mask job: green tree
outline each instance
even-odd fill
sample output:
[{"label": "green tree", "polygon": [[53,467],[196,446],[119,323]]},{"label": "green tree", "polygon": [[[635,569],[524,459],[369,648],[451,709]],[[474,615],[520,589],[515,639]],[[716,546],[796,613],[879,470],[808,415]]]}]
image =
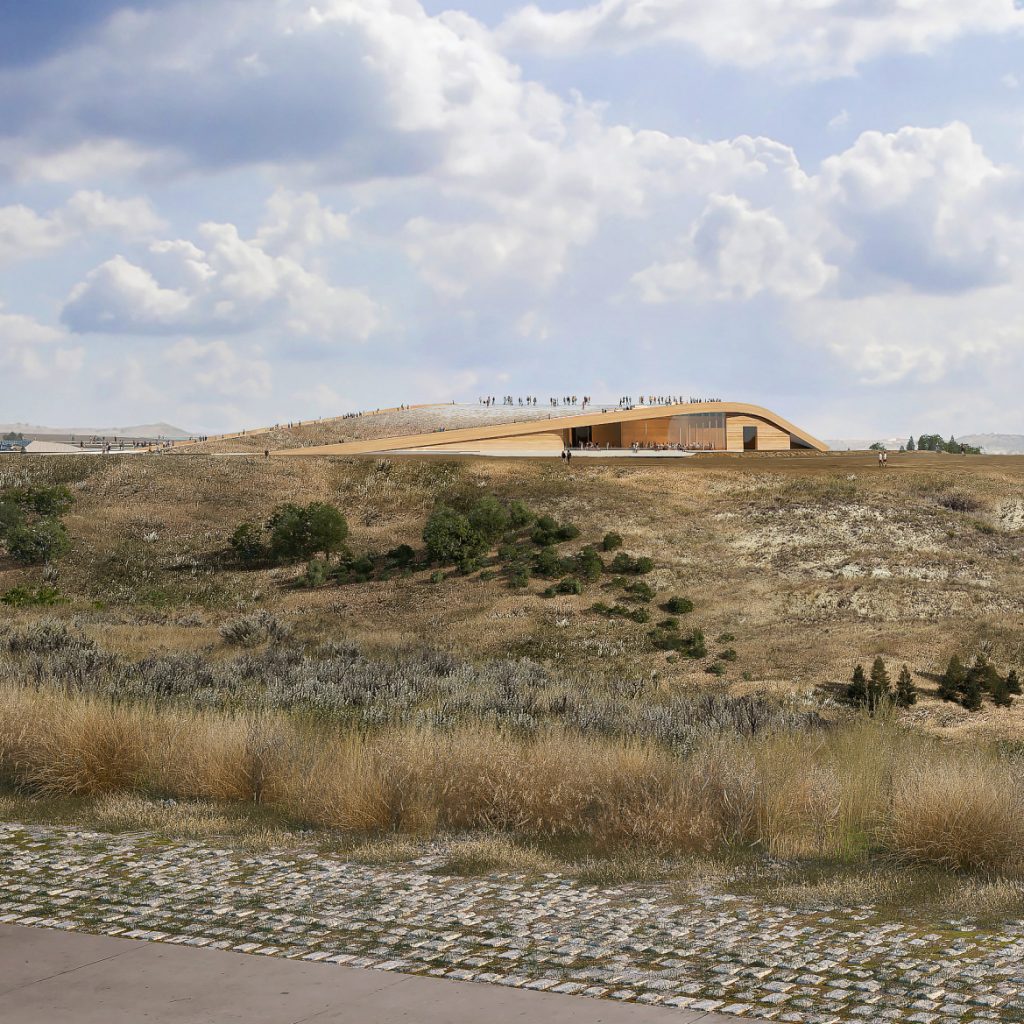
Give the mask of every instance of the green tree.
[{"label": "green tree", "polygon": [[0,501],[0,538],[6,537],[9,533],[24,522],[24,514],[19,505],[12,501],[5,499]]},{"label": "green tree", "polygon": [[995,677],[991,684],[990,688],[993,704],[999,707],[1008,707],[1012,705],[1013,701],[1013,697],[1010,692],[1007,679],[996,673]]},{"label": "green tree", "polygon": [[869,446],[869,450],[874,451],[881,451],[886,450],[885,445],[881,442],[874,442]]},{"label": "green tree", "polygon": [[602,541],[602,547],[604,551],[609,552],[622,547],[623,543],[623,539],[621,535],[616,532],[607,532]]},{"label": "green tree", "polygon": [[906,447],[907,452],[912,452],[916,450],[915,443],[913,436],[909,437]]},{"label": "green tree", "polygon": [[25,523],[9,531],[6,536],[6,544],[9,556],[21,564],[44,564],[55,560],[62,556],[70,548],[70,540],[63,524],[57,518],[45,517],[31,523]]},{"label": "green tree", "polygon": [[230,545],[237,560],[246,565],[253,565],[262,561],[267,557],[268,553],[260,528],[250,522],[242,522],[235,530],[229,540]]},{"label": "green tree", "polygon": [[505,532],[509,524],[509,515],[504,507],[494,496],[488,495],[477,500],[472,507],[469,514],[469,522],[473,530],[488,544],[495,544]]},{"label": "green tree", "polygon": [[962,684],[960,702],[965,709],[972,712],[979,710],[982,706],[983,694],[978,675],[974,673],[967,673]]},{"label": "green tree", "polygon": [[851,702],[862,706],[867,704],[868,698],[867,682],[862,665],[858,664],[855,668],[849,685],[847,689],[847,697]]},{"label": "green tree", "polygon": [[304,506],[285,504],[278,507],[267,522],[267,528],[270,533],[270,553],[277,560],[287,562],[307,560],[320,553],[329,556],[342,550],[348,533],[348,524],[343,514],[336,507],[320,502],[314,502]]},{"label": "green tree", "polygon": [[694,628],[690,634],[688,642],[688,649],[687,653],[690,658],[697,659],[705,657],[707,653],[706,641],[702,630],[698,628]]},{"label": "green tree", "polygon": [[1005,681],[1006,683],[1007,692],[1012,695],[1021,695],[1022,692],[1021,683],[1016,669],[1011,669],[1008,673]]},{"label": "green tree", "polygon": [[951,658],[944,673],[939,681],[938,694],[944,701],[958,701],[966,674],[959,658],[955,653]]},{"label": "green tree", "polygon": [[482,552],[484,545],[481,537],[471,526],[468,517],[446,505],[439,505],[431,514],[424,528],[423,539],[431,559],[442,564],[462,563],[475,558]]},{"label": "green tree", "polygon": [[868,681],[868,708],[873,711],[885,701],[891,697],[891,682],[885,664],[881,657],[876,657],[872,665]]},{"label": "green tree", "polygon": [[895,691],[895,702],[897,706],[905,708],[914,705],[917,701],[917,690],[908,667],[905,663],[901,668],[897,681]]}]

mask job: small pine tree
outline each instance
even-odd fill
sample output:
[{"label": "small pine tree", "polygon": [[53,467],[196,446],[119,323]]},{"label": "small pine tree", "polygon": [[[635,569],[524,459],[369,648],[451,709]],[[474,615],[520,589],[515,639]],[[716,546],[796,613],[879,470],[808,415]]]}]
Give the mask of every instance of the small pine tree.
[{"label": "small pine tree", "polygon": [[938,694],[944,701],[957,701],[965,678],[965,672],[958,656],[954,654],[949,661],[946,671],[940,679],[939,684]]},{"label": "small pine tree", "polygon": [[1021,695],[1022,691],[1020,680],[1016,669],[1011,669],[1008,674],[1005,681],[1007,692],[1012,695]]},{"label": "small pine tree", "polygon": [[847,689],[847,698],[852,702],[858,705],[866,705],[868,698],[867,682],[862,665],[858,664],[854,670],[851,681]]},{"label": "small pine tree", "polygon": [[891,697],[891,681],[884,663],[881,657],[876,657],[873,663],[868,682],[868,708],[873,711],[879,707],[883,702]]},{"label": "small pine tree", "polygon": [[998,707],[1010,707],[1013,702],[1013,697],[1010,693],[1008,688],[1006,679],[996,673],[990,688],[993,704]]},{"label": "small pine tree", "polygon": [[979,710],[982,706],[983,692],[977,675],[969,672],[965,677],[961,690],[960,702],[965,709],[972,712]]},{"label": "small pine tree", "polygon": [[917,690],[906,663],[901,668],[896,684],[895,695],[895,702],[897,706],[905,708],[914,705],[917,701]]},{"label": "small pine tree", "polygon": [[906,449],[908,452],[912,452],[916,450],[915,441],[912,435],[907,442]]}]

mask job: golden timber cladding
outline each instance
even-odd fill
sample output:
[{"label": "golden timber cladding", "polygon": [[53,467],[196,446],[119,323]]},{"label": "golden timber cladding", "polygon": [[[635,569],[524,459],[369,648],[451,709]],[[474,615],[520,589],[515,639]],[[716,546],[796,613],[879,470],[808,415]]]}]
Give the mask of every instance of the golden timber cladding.
[{"label": "golden timber cladding", "polygon": [[822,451],[829,450],[824,443],[766,408],[743,403],[707,402],[624,409],[595,410],[564,416],[553,413],[551,417],[448,430],[440,429],[430,432],[275,451],[273,455],[294,457],[333,455],[343,456],[392,452],[431,451],[500,453],[514,451],[550,451],[559,433],[566,444],[590,434],[592,440],[603,447],[617,437],[619,447],[628,448],[635,442],[641,445],[664,444],[670,439],[670,424],[673,418],[710,413],[725,414],[726,451],[784,450],[794,447]]}]

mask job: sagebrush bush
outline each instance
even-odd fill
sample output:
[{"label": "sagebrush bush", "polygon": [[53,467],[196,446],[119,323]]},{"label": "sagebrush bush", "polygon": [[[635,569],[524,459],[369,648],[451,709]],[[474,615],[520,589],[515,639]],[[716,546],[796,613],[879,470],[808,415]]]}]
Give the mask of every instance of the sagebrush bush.
[{"label": "sagebrush bush", "polygon": [[265,609],[254,613],[240,617],[223,624],[218,631],[226,643],[241,646],[253,646],[272,640],[284,640],[292,634],[290,628]]}]

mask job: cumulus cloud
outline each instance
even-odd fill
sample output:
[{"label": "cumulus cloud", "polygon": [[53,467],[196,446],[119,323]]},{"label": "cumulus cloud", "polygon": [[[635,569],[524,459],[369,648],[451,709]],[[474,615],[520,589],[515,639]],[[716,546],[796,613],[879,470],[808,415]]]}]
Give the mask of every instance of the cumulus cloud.
[{"label": "cumulus cloud", "polygon": [[0,207],[0,266],[11,264],[20,260],[39,257],[63,247],[78,238],[97,232],[113,232],[123,237],[134,238],[147,237],[165,226],[145,198],[116,199],[95,191],[77,191],[64,205],[43,215],[22,204]]},{"label": "cumulus cloud", "polygon": [[5,313],[0,304],[0,369],[7,380],[22,379],[38,381],[79,371],[83,363],[85,353],[81,347],[60,344],[68,339],[64,331],[39,322],[31,317],[19,314]]},{"label": "cumulus cloud", "polygon": [[784,222],[770,211],[756,209],[738,196],[713,196],[683,242],[681,258],[653,265],[635,275],[633,281],[646,302],[661,302],[686,296],[748,300],[764,291],[789,299],[804,299],[816,294],[836,277],[836,269],[830,266],[807,240],[795,236]]},{"label": "cumulus cloud", "polygon": [[[360,289],[336,286],[289,255],[274,255],[269,249],[297,253],[343,231],[345,220],[309,198],[278,194],[270,201],[270,218],[254,240],[243,240],[234,224],[206,223],[199,227],[200,244],[185,240],[163,240],[150,244],[141,265],[118,255],[92,270],[71,292],[62,308],[62,321],[74,332],[163,334],[241,332],[272,326],[302,334],[363,341],[378,329],[382,320],[382,309]],[[298,213],[294,227],[286,215],[289,211]]]},{"label": "cumulus cloud", "polygon": [[1004,281],[1024,239],[1024,179],[1018,170],[993,164],[964,123],[954,123],[941,128],[906,127],[895,133],[865,132],[848,151],[825,160],[818,181],[825,215],[846,240],[848,272],[876,279],[861,282],[861,287],[877,286],[877,278],[886,278],[928,291],[960,291]]},{"label": "cumulus cloud", "polygon": [[928,53],[964,35],[1018,32],[1024,27],[1024,13],[1013,0],[976,0],[968,5],[959,0],[931,0],[909,3],[905,0],[875,0],[869,3],[851,3],[847,0],[738,0],[710,3],[705,0],[603,0],[585,7],[549,12],[531,4],[511,14],[498,29],[498,38],[505,46],[561,55],[597,49],[623,51],[656,44],[675,43],[694,48],[714,63],[746,67],[776,66],[815,77],[850,75],[862,64],[888,53]]},{"label": "cumulus cloud", "polygon": [[222,340],[203,342],[188,337],[172,345],[164,355],[166,365],[184,373],[190,387],[220,397],[251,399],[268,398],[272,389],[272,373],[270,363],[252,353],[240,354]]}]

